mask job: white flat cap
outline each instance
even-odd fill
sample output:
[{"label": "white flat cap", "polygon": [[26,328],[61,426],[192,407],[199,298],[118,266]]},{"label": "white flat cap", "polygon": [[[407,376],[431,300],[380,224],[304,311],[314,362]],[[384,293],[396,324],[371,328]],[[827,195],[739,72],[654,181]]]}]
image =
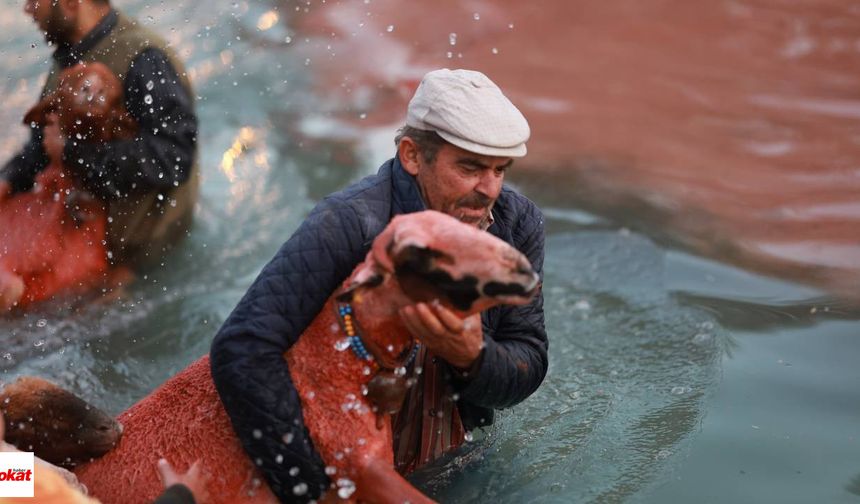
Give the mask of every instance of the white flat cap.
[{"label": "white flat cap", "polygon": [[468,151],[489,156],[522,157],[527,151],[525,143],[530,137],[530,128],[522,113],[504,96],[499,88],[486,75],[477,71],[440,69],[429,72],[423,78],[408,106],[406,124],[416,129],[434,131],[450,143]]}]

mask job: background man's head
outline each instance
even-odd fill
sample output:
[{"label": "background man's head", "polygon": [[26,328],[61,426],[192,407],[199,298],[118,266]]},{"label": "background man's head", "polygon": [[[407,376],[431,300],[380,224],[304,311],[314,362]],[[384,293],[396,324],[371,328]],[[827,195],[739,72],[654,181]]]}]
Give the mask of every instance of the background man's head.
[{"label": "background man's head", "polygon": [[449,214],[462,221],[485,229],[491,221],[491,210],[501,191],[505,170],[513,163],[513,158],[524,156],[530,132],[528,123],[520,112],[484,74],[475,71],[442,69],[430,72],[423,79],[408,106],[406,124],[395,139],[398,146],[398,155],[405,170],[415,176],[427,207]]},{"label": "background man's head", "polygon": [[76,43],[88,30],[100,17],[109,7],[109,0],[25,0],[24,11],[31,16],[44,35],[47,42],[57,44],[69,44]]}]

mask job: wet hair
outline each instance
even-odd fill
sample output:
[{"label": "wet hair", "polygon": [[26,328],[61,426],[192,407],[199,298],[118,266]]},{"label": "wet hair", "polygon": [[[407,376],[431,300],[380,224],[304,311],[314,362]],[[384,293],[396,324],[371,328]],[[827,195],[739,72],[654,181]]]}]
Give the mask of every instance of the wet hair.
[{"label": "wet hair", "polygon": [[399,146],[401,140],[405,137],[409,137],[415,142],[422,157],[425,163],[433,164],[440,148],[447,143],[445,140],[434,131],[424,130],[419,129],[409,126],[404,126],[399,129],[394,141]]}]

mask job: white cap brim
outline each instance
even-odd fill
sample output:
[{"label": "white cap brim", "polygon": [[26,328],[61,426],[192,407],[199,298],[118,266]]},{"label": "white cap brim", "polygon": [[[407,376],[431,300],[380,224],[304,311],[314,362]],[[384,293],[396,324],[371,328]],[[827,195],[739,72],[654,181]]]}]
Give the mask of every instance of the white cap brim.
[{"label": "white cap brim", "polygon": [[489,146],[477,143],[461,138],[441,130],[435,129],[434,131],[442,138],[448,142],[456,146],[473,153],[490,156],[507,157],[517,158],[526,156],[527,151],[525,143],[522,143],[509,147]]}]

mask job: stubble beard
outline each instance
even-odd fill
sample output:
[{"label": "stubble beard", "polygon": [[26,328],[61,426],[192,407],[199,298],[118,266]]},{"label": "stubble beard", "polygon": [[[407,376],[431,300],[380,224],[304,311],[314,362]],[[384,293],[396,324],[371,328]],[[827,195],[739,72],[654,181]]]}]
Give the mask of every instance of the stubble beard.
[{"label": "stubble beard", "polygon": [[43,34],[46,41],[49,45],[68,44],[71,42],[71,35],[73,31],[73,24],[66,18],[63,15],[58,4],[52,4],[51,11],[49,18],[43,29]]}]

